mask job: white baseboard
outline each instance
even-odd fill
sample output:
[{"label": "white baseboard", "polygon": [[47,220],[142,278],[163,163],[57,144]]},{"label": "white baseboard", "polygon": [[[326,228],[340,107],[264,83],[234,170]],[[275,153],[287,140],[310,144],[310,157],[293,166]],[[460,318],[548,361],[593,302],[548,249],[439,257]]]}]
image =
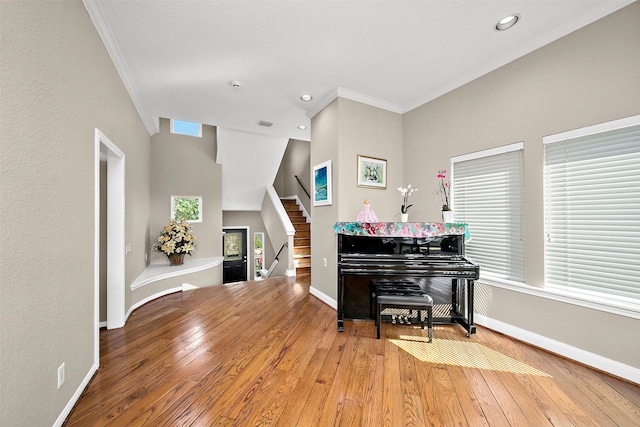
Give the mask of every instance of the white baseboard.
[{"label": "white baseboard", "polygon": [[107,326],[107,321],[101,321],[103,322],[99,322],[99,328],[106,328]]},{"label": "white baseboard", "polygon": [[287,269],[285,273],[286,276],[289,277],[296,277],[296,270],[294,269]]},{"label": "white baseboard", "polygon": [[496,320],[483,315],[475,313],[474,316],[475,323],[514,338],[586,365],[638,384],[640,384],[640,369],[612,360],[566,344]]},{"label": "white baseboard", "polygon": [[53,425],[55,427],[62,426],[64,422],[77,402],[80,396],[90,381],[97,370],[99,366],[95,364],[91,366],[89,371],[61,413]]},{"label": "white baseboard", "polygon": [[332,308],[337,310],[337,301],[311,286],[310,287],[310,294],[316,297]]},{"label": "white baseboard", "polygon": [[125,322],[133,311],[143,305],[150,301],[169,294],[177,292],[180,292],[184,289],[181,287],[175,287],[159,292],[148,297],[131,306],[127,312],[125,318]]}]

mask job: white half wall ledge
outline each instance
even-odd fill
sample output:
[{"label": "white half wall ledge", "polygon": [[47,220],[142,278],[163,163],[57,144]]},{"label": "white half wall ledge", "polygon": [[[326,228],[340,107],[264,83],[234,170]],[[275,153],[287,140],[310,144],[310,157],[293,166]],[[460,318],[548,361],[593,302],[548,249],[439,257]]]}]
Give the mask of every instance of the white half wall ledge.
[{"label": "white half wall ledge", "polygon": [[151,263],[134,282],[130,285],[131,291],[133,291],[151,283],[170,278],[186,275],[222,265],[223,261],[223,257],[212,257],[214,258],[185,259],[184,264],[179,266],[172,266],[167,263]]}]

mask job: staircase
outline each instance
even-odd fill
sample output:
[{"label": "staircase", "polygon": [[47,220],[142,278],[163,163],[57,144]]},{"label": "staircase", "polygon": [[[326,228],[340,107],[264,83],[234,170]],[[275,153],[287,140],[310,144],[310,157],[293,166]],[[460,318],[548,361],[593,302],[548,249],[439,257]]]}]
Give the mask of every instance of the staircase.
[{"label": "staircase", "polygon": [[310,233],[310,224],[306,222],[306,219],[297,204],[295,200],[285,199],[281,199],[284,207],[295,229],[294,242],[294,259],[296,267],[296,276],[301,275],[310,274],[311,270]]}]

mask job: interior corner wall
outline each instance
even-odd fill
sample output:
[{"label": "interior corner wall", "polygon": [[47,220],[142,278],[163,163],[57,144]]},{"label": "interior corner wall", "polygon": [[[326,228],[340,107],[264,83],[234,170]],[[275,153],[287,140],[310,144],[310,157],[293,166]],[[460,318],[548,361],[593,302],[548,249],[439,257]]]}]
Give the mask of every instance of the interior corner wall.
[{"label": "interior corner wall", "polygon": [[[403,183],[402,115],[344,98],[337,98],[320,112],[312,118],[311,159],[312,166],[328,160],[332,160],[332,205],[311,207],[311,251],[312,255],[311,284],[314,288],[337,301],[337,239],[332,226],[338,221],[355,221],[363,206],[364,199],[368,199],[374,211],[381,221],[395,221],[401,205],[401,197],[397,189]],[[357,162],[358,154],[387,160],[387,189],[372,189],[357,186]],[[327,267],[324,267],[324,259],[327,259]]]},{"label": "interior corner wall", "polygon": [[[125,238],[134,248],[126,257],[126,281],[130,284],[145,267],[144,253],[149,213],[149,135],[84,6],[81,1],[47,2],[25,2],[1,1],[0,6],[2,59],[0,63],[0,147],[0,203],[1,245],[5,252],[9,247],[13,256],[0,258],[0,426],[50,426],[56,422],[94,367],[95,308],[94,304],[95,216],[95,128],[99,130],[125,154]],[[65,383],[57,388],[57,371],[65,363]],[[19,230],[18,244],[13,233],[6,233],[8,229]]]},{"label": "interior corner wall", "polygon": [[[202,223],[192,223],[192,228],[197,240],[197,245],[192,255],[193,259],[217,257],[222,256],[222,214],[221,165],[216,163],[216,127],[202,125],[202,137],[196,137],[170,133],[170,119],[160,118],[160,132],[151,137],[151,191],[150,240],[154,243],[161,230],[167,223],[171,216],[171,195],[202,196]],[[166,262],[166,255],[159,252],[150,252],[150,262]]]},{"label": "interior corner wall", "polygon": [[[281,162],[278,172],[274,181],[274,187],[280,197],[284,197],[297,196],[307,212],[310,212],[311,204],[310,198],[304,191],[310,192],[310,142],[300,140],[290,139]],[[297,175],[304,186],[304,190],[296,179]]]},{"label": "interior corner wall", "polygon": [[[438,218],[440,203],[438,196],[436,174],[439,169],[447,168],[451,157],[522,141],[524,145],[525,217],[525,245],[526,284],[542,288],[544,280],[543,136],[640,114],[640,2],[636,2],[618,11],[404,115],[404,162],[406,179],[421,188],[413,197],[415,215],[425,218]],[[640,369],[640,334],[629,332],[640,330],[640,320],[564,303],[494,286],[477,286],[476,311],[486,317]]]}]

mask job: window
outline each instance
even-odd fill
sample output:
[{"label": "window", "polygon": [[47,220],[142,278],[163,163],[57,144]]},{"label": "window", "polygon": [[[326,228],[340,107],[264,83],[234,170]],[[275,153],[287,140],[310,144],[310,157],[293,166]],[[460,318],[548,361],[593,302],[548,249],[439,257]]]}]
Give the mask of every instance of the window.
[{"label": "window", "polygon": [[502,147],[452,158],[452,198],[455,221],[468,224],[470,232],[470,239],[465,246],[466,255],[481,266],[481,278],[508,283],[524,283],[524,235],[523,142]]},{"label": "window", "polygon": [[262,270],[264,267],[264,249],[263,245],[264,239],[264,232],[254,232],[254,280],[263,280],[263,275]]},{"label": "window", "polygon": [[202,197],[198,196],[171,196],[171,217],[180,220],[185,220],[188,222],[202,222]]},{"label": "window", "polygon": [[547,287],[567,290],[584,295],[601,296],[606,293],[606,300],[632,301],[639,302],[640,296],[640,115],[630,118],[556,135],[545,137],[544,185],[545,205],[545,281]]},{"label": "window", "polygon": [[170,119],[170,132],[175,134],[179,134],[191,136],[202,137],[202,128],[201,123],[181,120],[175,119]]}]

